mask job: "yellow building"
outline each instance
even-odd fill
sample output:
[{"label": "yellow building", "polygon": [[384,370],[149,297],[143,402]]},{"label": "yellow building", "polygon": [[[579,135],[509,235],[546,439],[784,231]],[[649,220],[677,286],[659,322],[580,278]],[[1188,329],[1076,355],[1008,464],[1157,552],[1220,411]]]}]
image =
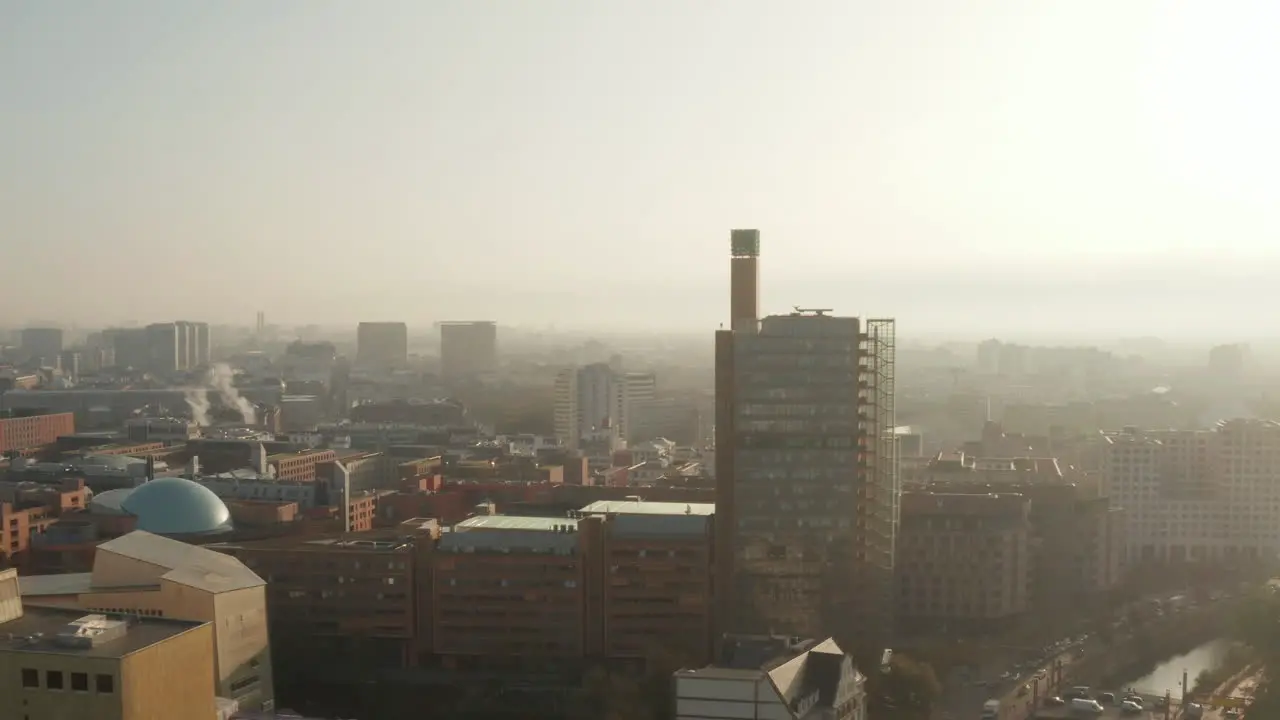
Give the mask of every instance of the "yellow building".
[{"label": "yellow building", "polygon": [[97,546],[92,573],[21,577],[21,596],[26,603],[94,611],[213,623],[214,647],[213,669],[217,696],[235,700],[243,710],[272,709],[274,702],[264,580],[233,557],[142,531],[136,531]]},{"label": "yellow building", "polygon": [[79,610],[20,605],[15,572],[0,570],[0,718],[16,720],[172,720],[213,720],[216,716],[213,663],[213,631],[209,623],[152,618],[134,618],[85,613]]}]

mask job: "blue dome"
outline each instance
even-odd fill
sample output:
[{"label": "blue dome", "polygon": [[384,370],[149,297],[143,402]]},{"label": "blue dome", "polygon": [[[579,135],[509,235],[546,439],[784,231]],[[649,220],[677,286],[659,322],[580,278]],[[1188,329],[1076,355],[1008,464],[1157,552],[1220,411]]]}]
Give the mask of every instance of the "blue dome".
[{"label": "blue dome", "polygon": [[133,489],[120,504],[121,509],[137,517],[136,529],[162,535],[177,535],[211,533],[230,529],[230,513],[224,503],[211,491],[198,483],[179,477],[166,477],[147,482]]}]

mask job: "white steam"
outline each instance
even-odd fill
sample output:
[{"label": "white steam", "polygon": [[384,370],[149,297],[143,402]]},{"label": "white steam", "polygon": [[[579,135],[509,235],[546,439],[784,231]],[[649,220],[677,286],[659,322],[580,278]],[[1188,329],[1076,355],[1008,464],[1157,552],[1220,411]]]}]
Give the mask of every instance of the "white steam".
[{"label": "white steam", "polygon": [[210,388],[218,393],[222,401],[227,407],[236,409],[240,412],[245,423],[251,425],[256,424],[256,412],[253,404],[245,398],[241,396],[233,384],[234,374],[230,366],[224,363],[216,363],[210,368],[207,379]]},{"label": "white steam", "polygon": [[209,416],[210,405],[207,390],[203,388],[186,388],[184,392],[184,399],[190,411],[192,420],[198,427],[208,427],[211,423]]}]

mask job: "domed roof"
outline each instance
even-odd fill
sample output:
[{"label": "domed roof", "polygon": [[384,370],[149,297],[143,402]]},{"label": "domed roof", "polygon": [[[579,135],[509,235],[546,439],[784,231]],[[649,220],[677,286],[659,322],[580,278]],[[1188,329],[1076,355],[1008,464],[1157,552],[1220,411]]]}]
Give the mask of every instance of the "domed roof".
[{"label": "domed roof", "polygon": [[89,503],[89,510],[94,513],[109,515],[119,515],[124,514],[121,505],[131,492],[133,488],[118,488],[94,494]]},{"label": "domed roof", "polygon": [[123,510],[137,517],[136,529],[162,535],[202,534],[230,529],[230,513],[224,503],[209,489],[193,481],[176,477],[164,477],[147,482],[133,489],[119,505]]}]

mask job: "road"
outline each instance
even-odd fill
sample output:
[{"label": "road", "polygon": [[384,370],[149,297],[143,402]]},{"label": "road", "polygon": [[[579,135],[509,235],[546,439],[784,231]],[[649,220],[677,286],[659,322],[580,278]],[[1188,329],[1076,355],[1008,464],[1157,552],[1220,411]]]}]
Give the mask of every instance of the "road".
[{"label": "road", "polygon": [[[945,684],[945,693],[936,706],[934,719],[954,718],[958,720],[967,720],[978,716],[985,701],[995,697],[1003,701],[999,720],[1024,720],[1031,716],[1031,711],[1040,705],[1045,697],[1055,694],[1052,684],[1055,679],[1052,665],[1056,659],[1064,670],[1074,658],[1074,652],[1067,651],[1046,663],[1043,667],[1020,674],[1017,678],[985,686],[976,685],[962,673],[954,673]],[[980,669],[979,677],[992,677],[1010,665],[1005,658]]]}]

